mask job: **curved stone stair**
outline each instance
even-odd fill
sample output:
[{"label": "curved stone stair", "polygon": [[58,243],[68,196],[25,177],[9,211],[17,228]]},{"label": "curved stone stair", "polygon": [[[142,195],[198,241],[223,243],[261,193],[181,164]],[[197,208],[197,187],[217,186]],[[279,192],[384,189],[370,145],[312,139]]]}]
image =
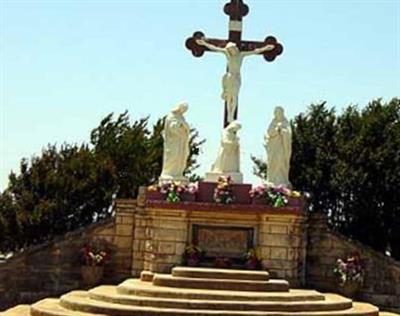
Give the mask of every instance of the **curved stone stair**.
[{"label": "curved stone stair", "polygon": [[221,290],[236,291],[240,290],[245,291],[255,291],[260,292],[265,291],[278,292],[287,292],[289,289],[289,285],[287,281],[281,280],[270,280],[266,281],[252,280],[215,279],[210,278],[190,277],[179,277],[171,275],[155,275],[153,279],[154,286],[181,288],[190,288],[214,290]]},{"label": "curved stone stair", "polygon": [[[269,281],[269,273],[266,271],[259,271],[227,269],[223,269],[195,268],[195,269],[187,267],[176,267],[172,269],[172,276],[177,277],[199,278],[212,279],[220,279],[243,280],[265,281]],[[143,271],[141,277],[147,272]]]},{"label": "curved stone stair", "polygon": [[153,297],[174,298],[193,299],[216,300],[264,301],[303,301],[324,300],[325,296],[317,291],[309,290],[290,290],[287,292],[262,292],[240,291],[225,291],[217,290],[195,289],[186,289],[162,287],[155,286],[151,283],[143,282],[139,280],[127,280],[117,287],[119,294],[134,295],[145,297],[147,296]]},{"label": "curved stone stair", "polygon": [[[92,290],[88,293],[89,299],[125,305],[140,306],[156,306],[160,308],[173,308],[184,309],[207,310],[211,310],[256,311],[296,311],[341,310],[352,308],[352,301],[337,295],[331,294],[327,296],[325,300],[281,302],[276,300],[272,301],[260,301],[247,300],[243,301],[237,300],[215,300],[171,298],[143,297],[132,295],[123,295],[119,294],[115,287],[100,287]],[[68,300],[68,297],[64,297],[60,300]]]},{"label": "curved stone stair", "polygon": [[100,286],[88,291],[74,291],[64,295],[59,299],[45,299],[34,304],[29,308],[20,308],[18,315],[16,308],[3,313],[4,316],[126,316],[207,316],[211,315],[230,316],[287,316],[291,315],[314,316],[379,316],[379,309],[367,303],[356,303],[339,295],[333,294],[324,294],[311,290],[290,290],[287,282],[282,280],[271,280],[267,272],[255,271],[231,270],[177,267],[172,270],[171,275],[163,274],[142,273],[141,279],[129,279],[117,286]]}]

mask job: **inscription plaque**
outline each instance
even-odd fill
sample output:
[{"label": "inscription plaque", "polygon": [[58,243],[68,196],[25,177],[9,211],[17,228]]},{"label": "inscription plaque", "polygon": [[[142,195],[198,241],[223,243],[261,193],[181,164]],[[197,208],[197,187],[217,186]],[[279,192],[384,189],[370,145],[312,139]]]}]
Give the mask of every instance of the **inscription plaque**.
[{"label": "inscription plaque", "polygon": [[193,224],[193,243],[197,244],[205,253],[206,258],[211,259],[217,257],[222,257],[236,259],[241,258],[249,249],[253,248],[253,241],[254,229],[247,227],[216,226],[214,226]]}]

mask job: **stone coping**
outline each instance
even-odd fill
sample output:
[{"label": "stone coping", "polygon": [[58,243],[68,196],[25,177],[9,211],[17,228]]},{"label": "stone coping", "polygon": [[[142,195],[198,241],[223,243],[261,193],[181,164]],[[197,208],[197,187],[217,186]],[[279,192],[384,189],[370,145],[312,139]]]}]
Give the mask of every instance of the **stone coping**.
[{"label": "stone coping", "polygon": [[389,256],[379,252],[371,247],[355,239],[346,236],[337,231],[333,228],[328,225],[327,215],[317,212],[319,213],[314,213],[310,214],[309,218],[310,222],[320,222],[316,225],[311,224],[311,226],[316,227],[318,225],[328,232],[328,233],[332,235],[344,243],[349,247],[356,247],[367,253],[373,257],[379,259],[383,261],[389,265],[393,266],[398,269],[400,269],[400,262],[393,258]]},{"label": "stone coping", "polygon": [[273,207],[265,205],[243,204],[223,204],[203,202],[183,202],[173,203],[162,200],[147,200],[145,205],[147,209],[161,209],[172,210],[195,211],[214,212],[219,211],[247,213],[258,213],[276,215],[289,215],[306,216],[307,213],[300,207],[293,206],[277,207]]},{"label": "stone coping", "polygon": [[[23,249],[13,252],[11,256],[0,263],[9,263],[20,260],[31,254],[35,253],[48,247],[53,246],[58,244],[75,238],[80,236],[89,235],[93,231],[103,226],[109,225],[113,224],[115,219],[113,215],[109,217],[90,224],[65,233],[61,235],[57,235],[50,240],[37,244],[29,246]],[[0,268],[7,267],[0,265]]]}]

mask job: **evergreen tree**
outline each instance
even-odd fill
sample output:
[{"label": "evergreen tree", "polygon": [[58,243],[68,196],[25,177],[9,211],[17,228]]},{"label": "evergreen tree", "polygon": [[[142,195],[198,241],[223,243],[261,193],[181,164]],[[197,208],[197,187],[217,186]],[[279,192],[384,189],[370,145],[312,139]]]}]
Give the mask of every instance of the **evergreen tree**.
[{"label": "evergreen tree", "polygon": [[[148,117],[131,123],[127,111],[114,119],[112,113],[103,119],[98,127],[91,132],[91,144],[75,145],[64,144],[60,148],[50,145],[42,151],[41,156],[33,156],[29,161],[25,158],[21,161],[19,174],[10,173],[8,187],[0,196],[0,251],[18,250],[32,244],[37,244],[64,233],[111,216],[113,199],[117,197],[124,198],[136,198],[139,186],[146,185],[155,182],[161,171],[163,148],[162,130],[163,126],[163,119],[158,120],[152,128],[148,128]],[[192,129],[187,172],[190,176],[197,165],[196,160],[202,143],[196,131]]]}]

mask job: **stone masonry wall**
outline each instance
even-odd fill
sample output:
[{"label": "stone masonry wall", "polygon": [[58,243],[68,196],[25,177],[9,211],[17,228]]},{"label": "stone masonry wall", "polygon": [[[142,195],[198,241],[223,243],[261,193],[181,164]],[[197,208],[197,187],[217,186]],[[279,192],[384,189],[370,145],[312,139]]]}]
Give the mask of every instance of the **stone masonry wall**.
[{"label": "stone masonry wall", "polygon": [[187,241],[187,236],[188,232],[187,223],[181,212],[175,212],[167,211],[156,214],[152,212],[155,216],[146,211],[145,214],[139,211],[136,216],[135,239],[133,247],[132,275],[138,276],[142,270],[146,270],[156,272],[168,273],[173,266],[181,264],[183,255]]},{"label": "stone masonry wall", "polygon": [[261,254],[263,266],[267,268],[272,277],[285,279],[289,281],[292,287],[299,287],[305,284],[305,266],[307,239],[305,222],[306,218],[302,216],[263,215],[260,222],[259,237],[259,242],[258,246],[261,250]]},{"label": "stone masonry wall", "polygon": [[254,244],[259,251],[263,265],[268,269],[273,277],[287,279],[294,286],[298,287],[305,284],[305,262],[307,238],[306,233],[306,217],[302,214],[293,214],[267,209],[263,212],[249,210],[234,210],[228,207],[224,209],[197,210],[195,204],[191,210],[184,209],[188,206],[176,206],[167,208],[142,206],[138,205],[136,210],[135,217],[132,270],[132,275],[138,276],[142,270],[148,270],[153,272],[168,273],[173,266],[182,264],[183,255],[187,244],[191,243],[193,225],[200,225],[224,227],[249,227],[254,228]]},{"label": "stone masonry wall", "polygon": [[376,305],[383,309],[400,312],[400,263],[373,250],[355,241],[348,239],[342,235],[329,230],[324,216],[317,214],[313,214],[310,218],[309,224],[307,258],[307,286],[315,289],[326,291],[335,291],[337,288],[333,271],[333,267],[337,259],[345,256],[354,252],[358,252],[366,265],[365,280],[360,295],[360,299]]},{"label": "stone masonry wall", "polygon": [[400,263],[378,253],[362,245],[328,229],[325,218],[315,214],[309,216],[308,221],[306,215],[284,214],[272,210],[264,212],[239,211],[230,209],[214,211],[155,208],[147,208],[143,194],[139,194],[138,200],[117,200],[115,206],[115,217],[74,232],[69,233],[53,241],[43,245],[32,247],[0,264],[0,311],[16,304],[33,302],[45,297],[54,297],[74,289],[84,288],[80,274],[79,249],[89,240],[103,241],[112,252],[111,260],[106,266],[103,283],[115,284],[131,276],[138,276],[142,270],[158,272],[170,272],[171,267],[181,264],[185,246],[191,242],[193,224],[250,227],[254,228],[254,244],[259,247],[263,265],[269,270],[272,276],[289,280],[292,286],[297,287],[305,286],[323,291],[337,291],[332,269],[337,259],[355,251],[360,253],[366,264],[366,276],[360,298],[384,308],[400,312]]},{"label": "stone masonry wall", "polygon": [[[24,252],[15,255],[7,261],[0,264],[0,310],[19,304],[28,304],[46,297],[54,297],[75,289],[81,289],[85,287],[81,280],[79,251],[83,245],[90,241],[95,241],[101,243],[110,251],[111,259],[106,265],[103,283],[115,284],[130,276],[131,269],[133,214],[131,210],[126,211],[122,202],[117,209],[115,218],[111,218],[76,231],[68,233],[48,243],[28,248]],[[130,206],[134,205],[136,201],[130,200]]]}]

